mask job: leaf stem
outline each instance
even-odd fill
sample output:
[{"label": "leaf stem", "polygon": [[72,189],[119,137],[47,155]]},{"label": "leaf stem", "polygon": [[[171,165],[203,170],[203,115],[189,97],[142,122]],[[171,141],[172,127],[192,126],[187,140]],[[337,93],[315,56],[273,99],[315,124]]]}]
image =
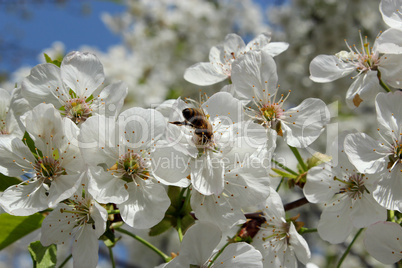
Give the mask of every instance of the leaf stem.
[{"label": "leaf stem", "polygon": [[211,266],[214,262],[219,256],[223,251],[230,243],[230,241],[228,241],[218,252],[214,257],[212,260],[208,265],[208,267],[212,267]]},{"label": "leaf stem", "polygon": [[181,217],[178,217],[177,220],[177,227],[176,225],[177,229],[180,242],[182,242],[183,238],[182,228],[181,223]]},{"label": "leaf stem", "polygon": [[291,169],[287,167],[279,162],[273,159],[270,160],[281,168],[294,175],[298,176],[299,174]]},{"label": "leaf stem", "polygon": [[338,268],[340,268],[342,263],[347,256],[351,249],[351,248],[358,237],[362,232],[364,229],[365,228],[361,228],[356,234],[352,241],[347,248],[342,256],[338,262],[337,267]]},{"label": "leaf stem", "polygon": [[113,253],[112,247],[108,247],[110,258],[112,264],[112,268],[115,268],[116,267]]},{"label": "leaf stem", "polygon": [[116,231],[126,234],[137,240],[152,250],[160,256],[166,262],[170,261],[171,258],[169,257],[164,253],[156,247],[144,239],[126,230],[119,228],[115,228]]},{"label": "leaf stem", "polygon": [[108,214],[119,214],[120,212],[120,210],[112,210],[108,211]]},{"label": "leaf stem", "polygon": [[387,86],[381,78],[381,73],[378,69],[377,71],[377,75],[379,82],[379,83],[384,90],[388,92],[391,92],[390,88]]},{"label": "leaf stem", "polygon": [[317,228],[306,228],[302,227],[299,232],[299,234],[311,233],[316,232],[317,232]]},{"label": "leaf stem", "polygon": [[303,170],[303,171],[307,171],[308,169],[305,162],[304,163],[303,159],[300,154],[297,148],[293,147],[289,145],[289,147],[293,153],[297,160]]},{"label": "leaf stem", "polygon": [[61,268],[68,263],[68,261],[72,258],[72,254],[70,254],[59,266],[59,268]]}]

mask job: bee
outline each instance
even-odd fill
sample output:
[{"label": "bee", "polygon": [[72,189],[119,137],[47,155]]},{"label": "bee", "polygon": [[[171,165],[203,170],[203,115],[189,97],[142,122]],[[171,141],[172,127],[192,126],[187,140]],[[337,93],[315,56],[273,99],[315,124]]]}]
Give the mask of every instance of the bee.
[{"label": "bee", "polygon": [[171,122],[170,123],[178,125],[187,125],[192,127],[196,130],[194,131],[197,136],[201,138],[202,145],[203,144],[205,144],[213,139],[213,129],[211,124],[204,112],[202,108],[187,108],[182,111],[183,116],[186,120],[182,122],[179,121]]}]

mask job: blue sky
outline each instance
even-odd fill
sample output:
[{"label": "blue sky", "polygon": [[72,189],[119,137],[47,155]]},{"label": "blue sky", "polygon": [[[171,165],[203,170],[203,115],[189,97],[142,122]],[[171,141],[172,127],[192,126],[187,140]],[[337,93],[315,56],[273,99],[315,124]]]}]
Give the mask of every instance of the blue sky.
[{"label": "blue sky", "polygon": [[[93,1],[73,0],[65,1],[65,5],[56,5],[54,0],[40,0],[13,1],[0,1],[0,36],[3,42],[0,42],[0,48],[4,51],[11,51],[4,59],[0,61],[0,71],[4,70],[9,71],[17,68],[25,64],[33,65],[37,65],[36,56],[44,49],[50,47],[54,41],[61,41],[65,44],[67,52],[78,48],[84,44],[97,47],[102,50],[106,50],[111,45],[121,42],[121,38],[115,35],[109,30],[105,26],[100,17],[103,12],[108,12],[112,14],[119,13],[125,9],[124,5],[116,3],[112,1]],[[12,50],[16,46],[26,51],[26,55],[13,55]],[[88,9],[89,13],[83,14]],[[21,6],[21,2],[26,3]]]},{"label": "blue sky", "polygon": [[[22,66],[27,65],[33,66],[38,64],[37,56],[42,50],[51,46],[54,41],[62,41],[66,47],[66,51],[76,50],[83,45],[93,46],[105,52],[110,45],[121,43],[121,37],[114,34],[107,28],[101,20],[101,14],[105,12],[116,14],[123,12],[127,6],[117,3],[120,1],[106,0],[0,0],[0,46],[2,59],[0,59],[0,72],[10,72]],[[264,6],[286,2],[286,0],[254,0]],[[61,5],[53,4],[56,2],[61,2]],[[23,50],[24,54],[18,53]]]}]

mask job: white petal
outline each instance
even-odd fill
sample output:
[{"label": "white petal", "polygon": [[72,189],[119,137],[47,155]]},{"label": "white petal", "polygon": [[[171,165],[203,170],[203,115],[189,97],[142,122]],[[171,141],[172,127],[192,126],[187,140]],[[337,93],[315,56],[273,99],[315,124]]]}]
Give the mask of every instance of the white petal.
[{"label": "white petal", "polygon": [[32,169],[32,165],[29,163],[35,163],[35,159],[30,150],[19,138],[13,138],[4,138],[0,139],[0,155],[1,153],[0,162],[0,173],[4,174],[4,175],[13,177],[22,175]]},{"label": "white petal", "polygon": [[41,181],[34,181],[24,185],[25,184],[11,186],[5,190],[0,198],[1,205],[6,212],[12,215],[20,216],[24,216],[31,215],[37,212],[48,208],[48,204],[46,198],[46,190],[42,185]]},{"label": "white petal", "polygon": [[349,198],[343,198],[343,200],[337,200],[332,203],[327,203],[324,211],[322,212],[320,220],[317,227],[318,233],[321,238],[333,244],[341,243],[341,242],[345,241],[351,232],[353,227],[352,222],[350,218],[350,210],[351,202]]},{"label": "white petal", "polygon": [[87,98],[101,85],[105,78],[102,65],[98,58],[93,54],[86,52],[82,53],[82,52],[73,51],[66,55],[63,60],[60,68],[61,70],[61,76],[63,80],[67,85],[70,88],[76,93],[78,97],[82,97]]},{"label": "white petal", "polygon": [[125,223],[132,227],[140,229],[146,229],[155,225],[163,219],[166,211],[170,205],[170,200],[166,193],[165,189],[160,185],[152,183],[153,182],[147,183],[139,179],[138,182],[128,183],[129,199],[123,203],[119,205],[122,217]]},{"label": "white petal", "polygon": [[[288,123],[286,124],[282,124],[282,128],[284,131],[284,138],[288,145],[299,148],[305,148],[315,141],[323,131],[325,126],[329,123],[330,117],[329,111],[325,104],[322,100],[313,98],[307,98],[298,106],[290,109],[286,111],[286,118],[281,121]],[[291,113],[292,117],[288,117]]]},{"label": "white petal", "polygon": [[239,243],[231,244],[224,249],[224,250],[214,262],[213,267],[226,268],[240,267],[255,268],[263,268],[262,261],[262,257],[261,253],[252,246],[244,242]]},{"label": "white petal", "polygon": [[274,57],[280,54],[288,49],[289,45],[288,43],[284,42],[274,42],[270,43],[262,49],[265,51],[270,55],[273,57]]},{"label": "white petal", "polygon": [[224,163],[217,157],[213,153],[207,152],[198,158],[190,161],[191,176],[191,180],[194,188],[199,192],[205,195],[209,195],[214,194],[219,195],[223,191],[224,185],[224,179],[223,181],[224,173]]},{"label": "white petal", "polygon": [[321,165],[312,168],[308,171],[307,176],[307,180],[305,185],[303,189],[304,194],[308,201],[314,203],[321,203],[329,201],[338,191],[340,187],[335,187],[333,177],[337,175],[332,173],[332,169],[327,165]]},{"label": "white petal", "polygon": [[104,162],[109,167],[114,165],[119,157],[119,153],[116,146],[117,144],[116,140],[118,136],[116,135],[115,122],[114,118],[107,118],[104,116],[92,116],[85,121],[81,126],[78,138],[83,158],[86,163],[95,166]]},{"label": "white petal", "polygon": [[82,231],[80,229],[80,233],[78,239],[74,240],[72,248],[73,262],[74,267],[86,267],[91,268],[91,267],[95,268],[98,263],[98,251],[99,249],[98,238],[94,229],[93,231],[92,225],[86,224]]},{"label": "white petal", "polygon": [[51,185],[49,190],[49,194],[47,197],[49,207],[55,207],[59,202],[72,196],[77,190],[81,182],[83,173],[82,174],[62,175],[54,179],[51,183]]},{"label": "white petal", "polygon": [[283,205],[281,198],[277,192],[271,187],[270,188],[270,194],[264,204],[263,211],[266,218],[275,219],[277,220],[275,221],[281,221],[281,219],[285,218],[285,213]]},{"label": "white petal", "polygon": [[380,10],[382,17],[384,21],[389,27],[393,27],[398,28],[402,27],[402,16],[400,12],[399,11],[401,7],[401,1],[395,0],[382,0],[380,4]]},{"label": "white petal", "polygon": [[370,72],[360,75],[357,78],[351,85],[348,90],[346,96],[346,102],[349,108],[353,109],[359,106],[362,101],[368,102],[374,100],[378,92],[382,90],[375,72]]},{"label": "white petal", "polygon": [[64,209],[70,212],[71,208],[65,204],[61,203],[43,220],[41,230],[42,230],[41,234],[41,238],[40,240],[43,246],[48,246],[52,244],[56,244],[67,243],[72,237],[71,231],[74,227],[74,214],[63,212]]},{"label": "white petal", "polygon": [[299,261],[305,265],[311,257],[311,253],[309,249],[308,245],[305,239],[297,232],[293,223],[291,223],[289,230],[289,236],[290,234],[289,243],[292,248],[293,248],[296,255]]},{"label": "white petal", "polygon": [[167,183],[169,185],[176,183],[183,179],[189,180],[186,178],[190,173],[189,166],[188,164],[190,160],[189,156],[186,155],[181,152],[177,151],[173,148],[168,145],[158,141],[155,151],[151,154],[152,170],[155,178],[165,184]]},{"label": "white petal", "polygon": [[[183,261],[182,264],[183,267],[189,267],[190,264],[199,265],[203,265],[210,257],[213,251],[220,241],[222,236],[222,233],[219,228],[215,225],[211,223],[203,222],[198,222],[189,228],[184,236],[181,244],[178,258]],[[194,241],[198,241],[195,244]]]},{"label": "white petal", "polygon": [[212,222],[219,226],[221,230],[227,230],[235,225],[244,223],[246,219],[243,213],[240,209],[234,209],[230,204],[225,196],[218,196],[212,195],[206,196],[199,193],[193,190],[191,198],[191,206],[194,211],[197,218],[202,221]]},{"label": "white petal", "polygon": [[236,90],[239,95],[250,100],[254,97],[260,99],[268,93],[272,94],[276,92],[278,83],[278,79],[276,65],[272,57],[266,51],[250,51],[244,55],[240,61],[234,61],[232,68],[232,80]]},{"label": "white petal", "polygon": [[104,111],[98,111],[99,114],[103,112],[107,116],[115,116],[119,114],[121,109],[123,105],[128,92],[128,87],[126,83],[119,81],[106,86],[95,100],[100,102],[101,106]]},{"label": "white petal", "polygon": [[390,222],[379,222],[368,227],[365,233],[365,237],[364,242],[366,249],[374,258],[381,262],[385,264],[392,264],[401,260],[402,256],[402,227],[396,223]]},{"label": "white petal", "polygon": [[239,53],[237,52],[243,51],[246,46],[243,40],[239,35],[232,33],[227,35],[226,36],[224,42],[224,49],[226,52],[226,53],[230,55],[232,52],[236,55]]},{"label": "white petal", "polygon": [[338,79],[346,76],[353,72],[356,68],[351,64],[345,63],[340,60],[335,56],[331,55],[319,55],[314,58],[310,64],[310,79],[316,82],[322,83],[331,82]]},{"label": "white petal", "polygon": [[402,109],[401,105],[402,99],[402,92],[398,91],[391,93],[393,92],[387,93],[379,93],[376,98],[376,103],[375,103],[377,115],[377,122],[381,125],[380,129],[381,133],[384,133],[393,138],[393,137],[399,133],[402,125]]},{"label": "white petal", "polygon": [[353,134],[346,135],[344,146],[345,151],[351,163],[358,169],[360,173],[368,173],[370,174],[378,172],[384,169],[388,161],[388,154],[387,148],[379,143],[369,136],[363,133],[357,133]]},{"label": "white petal", "polygon": [[120,141],[128,147],[128,148],[137,149],[137,150],[145,148],[152,145],[164,134],[167,124],[165,119],[162,114],[157,111],[153,109],[145,109],[136,107],[123,111],[118,117],[119,133]]},{"label": "white petal", "polygon": [[121,178],[111,175],[110,172],[105,172],[101,167],[97,167],[89,167],[88,178],[89,178],[88,189],[89,193],[93,196],[94,199],[101,203],[113,203],[118,204],[122,203],[128,199],[129,195],[125,187],[126,182],[121,179]]},{"label": "white petal", "polygon": [[385,54],[381,59],[381,63],[379,67],[378,68],[381,73],[382,80],[387,84],[392,86],[393,87],[397,88],[401,87],[402,81],[402,68],[399,63],[402,61],[402,54]]},{"label": "white petal", "polygon": [[64,88],[60,72],[60,68],[53,64],[47,63],[43,64],[40,64],[32,68],[30,75],[22,81],[21,90],[23,97],[27,99],[31,105],[31,106],[35,106],[45,101],[54,105],[58,108],[61,107],[60,101],[58,97],[59,95],[62,100],[66,98],[61,96],[68,96],[68,91],[64,89]]},{"label": "white petal", "polygon": [[[381,53],[390,54],[400,54],[402,51],[402,29],[394,28],[390,28],[385,31],[377,38],[375,42],[376,50]],[[401,27],[402,25],[402,21],[400,21]]]},{"label": "white petal", "polygon": [[60,148],[65,141],[62,140],[64,135],[63,121],[59,112],[55,109],[53,105],[41,103],[35,107],[32,111],[27,112],[24,116],[25,117],[24,122],[27,131],[35,143],[35,145],[44,155],[51,156],[53,152],[52,148]]},{"label": "white petal", "polygon": [[239,100],[235,98],[230,94],[226,92],[219,92],[212,95],[206,102],[202,104],[202,107],[210,117],[209,120],[213,121],[215,117],[220,117],[222,124],[233,124],[233,122],[239,122],[243,121],[244,116],[243,109],[243,103]]},{"label": "white petal", "polygon": [[270,44],[271,37],[271,33],[262,33],[250,41],[247,45],[245,50],[246,52],[250,50],[258,50],[264,48],[268,45]]},{"label": "white petal", "polygon": [[374,199],[372,195],[365,192],[360,199],[355,200],[352,204],[353,207],[351,213],[351,219],[354,226],[358,228],[368,227],[370,225],[378,221],[386,220],[387,216],[387,210],[383,207],[378,204]]},{"label": "white petal", "polygon": [[215,84],[224,80],[228,78],[228,75],[224,74],[216,68],[220,66],[215,67],[212,62],[201,62],[191,66],[185,70],[184,77],[185,80],[196,85],[202,86],[206,86]]},{"label": "white petal", "polygon": [[384,207],[390,210],[397,210],[402,212],[402,178],[401,180],[402,172],[402,164],[397,164],[392,170],[391,172],[386,171],[382,174],[380,179],[377,184],[377,186],[373,194],[374,197],[377,202]]}]

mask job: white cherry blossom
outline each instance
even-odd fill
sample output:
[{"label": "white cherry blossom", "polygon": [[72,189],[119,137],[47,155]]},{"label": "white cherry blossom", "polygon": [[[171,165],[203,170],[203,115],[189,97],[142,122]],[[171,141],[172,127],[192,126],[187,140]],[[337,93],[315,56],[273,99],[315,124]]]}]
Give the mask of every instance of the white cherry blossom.
[{"label": "white cherry blossom", "polygon": [[271,188],[269,198],[264,202],[263,213],[266,220],[262,225],[253,240],[252,244],[260,251],[263,256],[263,261],[264,267],[297,267],[297,260],[304,264],[306,264],[310,258],[311,254],[307,243],[301,235],[297,232],[293,222],[286,222],[285,213],[281,199],[279,195],[275,190]]},{"label": "white cherry blossom", "polygon": [[319,99],[311,98],[305,100],[298,106],[285,110],[284,104],[288,96],[279,95],[278,80],[276,65],[272,57],[265,51],[253,51],[246,54],[241,61],[236,62],[233,66],[233,74],[232,79],[237,93],[244,98],[252,101],[249,111],[251,118],[266,127],[269,135],[272,139],[276,139],[276,135],[283,136],[287,144],[294,147],[305,148],[317,139],[324,129],[324,127],[329,121],[329,112],[324,102]]},{"label": "white cherry blossom", "polygon": [[225,39],[224,43],[220,45],[212,47],[210,51],[209,58],[210,62],[204,62],[198,63],[188,68],[187,69],[184,74],[184,78],[191,83],[202,86],[211,85],[222,81],[232,76],[232,66],[234,62],[250,51],[261,50],[266,51],[270,56],[275,56],[281,53],[287,49],[289,45],[283,42],[274,42],[270,43],[271,36],[266,34],[261,34],[251,41],[246,46],[241,37],[235,34],[228,34]]},{"label": "white cherry blossom", "polygon": [[[118,205],[123,219],[127,224],[135,228],[149,228],[156,224],[163,219],[165,212],[170,205],[170,201],[164,188],[160,183],[168,180],[166,176],[175,183],[188,176],[187,162],[179,161],[175,163],[176,155],[180,160],[182,157],[179,152],[174,156],[174,149],[164,146],[159,146],[158,141],[164,133],[167,123],[163,115],[153,109],[131,108],[120,114],[117,121],[112,118],[106,118],[102,116],[93,116],[83,123],[79,137],[82,147],[82,154],[90,166],[88,192],[98,201],[102,203],[114,202]],[[166,166],[160,162],[167,159],[170,163]],[[158,174],[165,180],[159,180]],[[100,164],[103,168],[95,167]]]},{"label": "white cherry blossom", "polygon": [[366,227],[380,220],[385,220],[387,216],[387,210],[379,205],[373,197],[373,192],[375,188],[374,183],[378,180],[376,176],[360,173],[349,161],[344,151],[343,145],[346,133],[339,136],[332,145],[332,155],[338,162],[332,161],[312,168],[308,171],[306,184],[303,189],[304,194],[309,202],[314,203],[324,203],[325,208],[322,213],[317,229],[321,238],[332,243],[340,243],[346,240],[352,231],[353,227],[358,228]]},{"label": "white cherry blossom", "polygon": [[11,141],[12,138],[17,137],[21,139],[24,135],[24,126],[18,121],[19,115],[27,111],[27,106],[18,105],[17,101],[19,100],[14,97],[19,93],[20,89],[14,89],[10,94],[7,90],[0,88],[0,139],[8,138]]},{"label": "white cherry blossom", "polygon": [[352,108],[358,107],[364,101],[373,100],[378,92],[382,89],[379,81],[379,77],[388,85],[396,88],[400,88],[402,73],[402,68],[399,63],[402,59],[402,54],[384,54],[384,49],[381,49],[377,40],[383,38],[382,44],[391,42],[388,37],[380,35],[376,40],[371,47],[366,37],[363,39],[360,34],[361,46],[359,49],[356,45],[351,46],[346,42],[349,52],[343,50],[335,55],[319,55],[314,58],[310,64],[310,79],[319,83],[327,83],[349,75],[355,72],[355,76],[351,77],[355,80],[347,91],[346,100],[347,105]]},{"label": "white cherry blossom", "polygon": [[118,82],[108,85],[99,92],[105,78],[102,64],[95,55],[90,53],[73,51],[66,55],[61,64],[60,68],[53,64],[47,63],[37,65],[31,71],[30,75],[23,80],[22,85],[22,94],[29,102],[33,106],[44,102],[53,104],[60,111],[62,115],[70,119],[78,125],[94,114],[117,115],[123,104],[124,99],[127,94],[127,86],[122,82]]},{"label": "white cherry blossom", "polygon": [[402,187],[402,110],[400,104],[402,100],[402,92],[398,91],[393,93],[381,93],[377,95],[376,102],[377,120],[380,126],[377,130],[382,140],[378,141],[363,133],[349,134],[345,140],[345,151],[350,160],[361,173],[372,174],[378,174],[379,180],[376,188],[374,192],[374,198],[383,206],[388,209],[402,211],[402,194],[400,190]]},{"label": "white cherry blossom", "polygon": [[81,155],[78,148],[69,143],[65,135],[65,128],[69,128],[74,134],[79,128],[69,119],[62,120],[59,112],[50,104],[40,104],[26,114],[23,120],[27,131],[35,143],[36,148],[36,152],[32,153],[27,145],[22,142],[19,138],[15,138],[9,143],[0,139],[0,150],[1,154],[0,163],[0,172],[8,176],[23,176],[26,180],[17,185],[13,185],[6,189],[0,199],[0,204],[7,213],[20,216],[29,215],[49,207],[54,207],[61,201],[71,196],[77,189],[80,183],[83,166]]},{"label": "white cherry blossom", "polygon": [[43,221],[41,231],[41,242],[43,246],[48,246],[52,244],[62,244],[69,243],[72,239],[72,249],[73,263],[74,267],[96,267],[98,262],[98,238],[104,233],[106,229],[107,211],[101,206],[86,192],[83,197],[82,188],[81,186],[78,192],[74,194],[72,198],[63,203],[60,203]]},{"label": "white cherry blossom", "polygon": [[[207,101],[196,107],[179,100],[174,104],[175,112],[171,114],[169,120],[172,126],[169,126],[168,141],[176,141],[176,149],[181,151],[189,156],[189,164],[192,186],[195,190],[204,195],[219,195],[224,190],[224,181],[225,167],[230,164],[226,155],[231,152],[235,152],[239,147],[251,147],[256,150],[267,143],[264,129],[257,124],[243,121],[242,104],[239,100],[234,98],[228,92],[218,92],[210,97]],[[182,111],[190,111],[194,108],[203,113],[202,117],[205,123],[205,126],[209,125],[209,129],[201,129],[205,133],[196,133],[201,130],[196,127],[182,124],[186,121],[183,115]]]},{"label": "white cherry blossom", "polygon": [[244,267],[253,268],[262,267],[261,258],[261,253],[248,244],[243,242],[230,244],[221,252],[215,250],[222,238],[222,233],[218,227],[211,223],[201,222],[197,222],[196,224],[189,228],[183,238],[180,248],[178,256],[162,267],[169,268],[208,267]]}]

